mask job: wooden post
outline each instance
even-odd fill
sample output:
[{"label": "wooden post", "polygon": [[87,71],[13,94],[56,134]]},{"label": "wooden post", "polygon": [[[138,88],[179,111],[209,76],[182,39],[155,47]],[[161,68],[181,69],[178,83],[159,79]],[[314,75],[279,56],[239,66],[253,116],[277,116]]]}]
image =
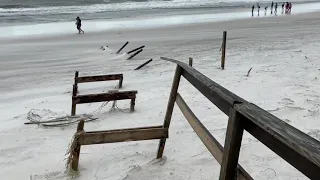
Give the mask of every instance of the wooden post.
[{"label": "wooden post", "polygon": [[[73,151],[71,152],[73,153],[72,157],[72,161],[71,166],[72,170],[77,171],[78,171],[79,158],[80,154],[81,145],[80,144],[76,138],[75,136],[76,145]],[[84,130],[84,120],[81,120],[78,125],[77,130],[77,132],[78,134]]]},{"label": "wooden post", "polygon": [[77,71],[75,72],[74,85],[76,86],[76,90],[75,95],[75,97],[78,91],[78,84],[77,79],[79,76],[79,72]]},{"label": "wooden post", "polygon": [[[77,96],[78,87],[77,78],[79,77],[79,73],[77,70],[75,73],[74,82],[72,95],[73,97],[76,96]],[[74,116],[76,112],[76,104],[73,100],[73,98],[72,98],[72,102],[71,115]]]},{"label": "wooden post", "polygon": [[128,41],[115,53],[118,54],[119,54],[121,50],[125,47],[126,47],[129,42]]},{"label": "wooden post", "polygon": [[229,118],[228,123],[225,141],[222,160],[219,180],[231,180],[236,179],[237,173],[237,168],[240,150],[244,127],[243,123],[246,123],[241,121],[239,114],[234,108],[230,108]]},{"label": "wooden post", "polygon": [[144,50],[142,49],[140,49],[140,50],[131,55],[129,58],[126,59],[129,60],[136,56],[138,54]]},{"label": "wooden post", "polygon": [[191,57],[189,57],[189,64],[192,68],[193,62],[193,58]]},{"label": "wooden post", "polygon": [[[175,101],[176,100],[177,92],[179,86],[181,75],[183,70],[178,64],[177,66],[174,77],[168,103],[166,113],[165,115],[163,127],[169,129],[169,127],[171,120],[173,110]],[[165,145],[166,140],[167,139],[163,138],[161,140],[160,138],[157,155],[157,159],[162,158],[163,153]]]},{"label": "wooden post", "polygon": [[223,71],[225,66],[225,61],[226,47],[226,43],[227,31],[223,31],[223,39],[222,50],[221,63],[221,67]]},{"label": "wooden post", "polygon": [[130,107],[130,111],[133,112],[134,110],[135,102],[135,98],[131,99]]},{"label": "wooden post", "polygon": [[122,88],[123,81],[123,77],[122,76],[119,80],[119,89]]}]

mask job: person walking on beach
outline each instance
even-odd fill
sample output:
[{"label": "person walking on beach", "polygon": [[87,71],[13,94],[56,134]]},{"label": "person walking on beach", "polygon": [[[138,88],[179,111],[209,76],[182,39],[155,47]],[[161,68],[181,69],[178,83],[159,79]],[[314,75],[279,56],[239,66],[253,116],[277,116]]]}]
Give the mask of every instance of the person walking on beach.
[{"label": "person walking on beach", "polygon": [[289,4],[289,13],[291,14],[292,5],[291,1]]},{"label": "person walking on beach", "polygon": [[277,14],[277,8],[278,6],[276,2],[275,4],[275,11],[274,12],[276,16]]},{"label": "person walking on beach", "polygon": [[283,1],[282,8],[282,15],[284,13],[284,9],[285,3]]},{"label": "person walking on beach", "polygon": [[267,13],[267,11],[268,5],[267,7],[266,5],[265,10],[265,17]]},{"label": "person walking on beach", "polygon": [[273,14],[273,8],[274,2],[272,0],[271,7],[271,14]]},{"label": "person walking on beach", "polygon": [[259,15],[260,7],[259,3],[257,3],[258,11],[258,17]]},{"label": "person walking on beach", "polygon": [[254,8],[255,8],[253,4],[252,9],[252,18],[254,15]]},{"label": "person walking on beach", "polygon": [[83,34],[84,32],[81,28],[81,20],[78,16],[76,19],[76,23],[74,23],[78,26],[77,27],[78,30],[80,35],[81,31]]}]

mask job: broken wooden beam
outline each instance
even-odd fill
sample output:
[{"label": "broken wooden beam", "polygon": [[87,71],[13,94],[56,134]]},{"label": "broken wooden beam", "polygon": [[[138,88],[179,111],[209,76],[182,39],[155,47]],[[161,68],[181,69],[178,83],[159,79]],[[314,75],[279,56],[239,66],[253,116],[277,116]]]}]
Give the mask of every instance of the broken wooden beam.
[{"label": "broken wooden beam", "polygon": [[142,49],[141,49],[135,53],[128,58],[126,59],[128,60],[132,59],[134,57],[138,54],[144,50]]},{"label": "broken wooden beam", "polygon": [[76,83],[86,83],[91,82],[104,81],[119,80],[123,79],[123,74],[110,74],[108,75],[89,76],[77,77],[75,79]]},{"label": "broken wooden beam", "polygon": [[119,54],[121,50],[125,47],[126,47],[129,42],[128,41],[115,53],[118,54]]},{"label": "broken wooden beam", "polygon": [[74,103],[79,104],[97,102],[101,102],[118,100],[131,99],[137,98],[136,97],[137,91],[124,91],[120,92],[106,93],[94,94],[80,95],[73,97],[72,98],[74,102]]},{"label": "broken wooden beam", "polygon": [[141,49],[145,47],[146,46],[141,46],[128,52],[126,53],[129,54],[136,51]]},{"label": "broken wooden beam", "polygon": [[98,144],[111,143],[122,142],[135,141],[148,140],[164,138],[168,138],[168,129],[161,126],[156,126],[152,127],[138,128],[112,130],[100,132],[89,132],[83,133],[79,135],[79,144],[82,145]]},{"label": "broken wooden beam", "polygon": [[152,61],[154,59],[151,59],[147,61],[138,67],[133,70],[139,70],[140,69]]}]

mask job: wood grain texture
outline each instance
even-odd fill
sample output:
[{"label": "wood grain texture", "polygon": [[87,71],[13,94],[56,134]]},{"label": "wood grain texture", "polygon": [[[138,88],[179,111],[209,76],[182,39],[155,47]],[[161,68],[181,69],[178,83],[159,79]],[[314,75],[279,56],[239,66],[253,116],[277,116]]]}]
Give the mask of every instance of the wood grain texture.
[{"label": "wood grain texture", "polygon": [[[176,97],[178,88],[179,86],[182,70],[182,68],[181,67],[177,65],[173,81],[168,103],[164,120],[163,128],[169,128],[172,116],[172,114],[174,107]],[[160,138],[157,155],[157,159],[161,158],[162,157],[166,141],[165,137],[164,139],[163,137],[161,140]]]},{"label": "wood grain texture", "polygon": [[97,102],[101,102],[118,100],[133,99],[135,99],[138,92],[136,91],[123,91],[121,92],[106,93],[96,94],[78,95],[79,96],[72,97],[74,103],[79,104]]},{"label": "wood grain texture", "polygon": [[234,102],[246,102],[246,101],[213,81],[207,77],[205,76],[195,69],[191,67],[187,64],[176,60],[164,57],[161,57],[161,59],[175,63],[179,65],[183,70],[182,75],[197,89],[209,100],[214,104],[223,112],[224,112],[227,116],[231,107],[232,107]]},{"label": "wood grain texture", "polygon": [[122,142],[135,141],[148,140],[164,138],[168,138],[168,129],[161,127],[156,127],[158,126],[154,127],[137,128],[127,129],[122,129],[114,130],[99,132],[93,132],[81,134],[79,137],[79,142],[81,145],[100,144],[109,143]]},{"label": "wood grain texture", "polygon": [[93,82],[104,81],[119,80],[123,79],[123,74],[110,74],[108,75],[89,76],[77,77],[75,79],[76,83],[86,83]]},{"label": "wood grain texture", "polygon": [[[222,146],[212,135],[206,128],[199,120],[191,110],[183,99],[179,93],[178,93],[176,98],[176,102],[178,106],[193,129],[196,133],[200,139],[202,141],[209,151],[214,157],[218,162],[220,165],[222,162],[223,152],[223,148]],[[253,180],[253,179],[238,163],[237,168],[237,179],[240,180]]]},{"label": "wood grain texture", "polygon": [[243,126],[245,122],[242,122],[239,114],[234,108],[230,108],[230,112],[229,117],[227,129],[225,141],[222,161],[219,180],[227,180],[236,179],[237,177],[237,168],[240,151],[241,143],[243,135],[244,130]]},{"label": "wood grain texture", "polygon": [[318,179],[320,176],[320,143],[316,140],[299,130],[281,120],[269,113],[260,108],[253,104],[244,104],[235,106],[236,110],[244,116],[248,120],[244,129],[251,134],[264,144],[305,175],[311,179]]}]

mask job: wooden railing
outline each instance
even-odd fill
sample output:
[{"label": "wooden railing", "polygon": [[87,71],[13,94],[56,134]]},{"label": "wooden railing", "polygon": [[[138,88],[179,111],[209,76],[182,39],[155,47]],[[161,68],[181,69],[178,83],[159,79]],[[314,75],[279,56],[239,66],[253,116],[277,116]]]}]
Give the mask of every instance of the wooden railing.
[{"label": "wooden railing", "polygon": [[[169,128],[175,101],[182,112],[198,136],[210,152],[221,165],[219,180],[231,180],[235,179],[242,180],[248,180],[253,179],[238,163],[240,149],[244,129],[290,164],[309,178],[315,180],[320,178],[320,142],[316,140],[257,106],[244,100],[205,76],[190,66],[182,62],[164,57],[160,58],[177,64],[169,100],[166,113],[164,120],[163,128]],[[224,148],[218,142],[198,119],[190,109],[178,92],[181,75],[187,80],[207,98],[229,117]],[[157,158],[161,158],[165,147],[166,138],[161,138],[159,144]]]}]

